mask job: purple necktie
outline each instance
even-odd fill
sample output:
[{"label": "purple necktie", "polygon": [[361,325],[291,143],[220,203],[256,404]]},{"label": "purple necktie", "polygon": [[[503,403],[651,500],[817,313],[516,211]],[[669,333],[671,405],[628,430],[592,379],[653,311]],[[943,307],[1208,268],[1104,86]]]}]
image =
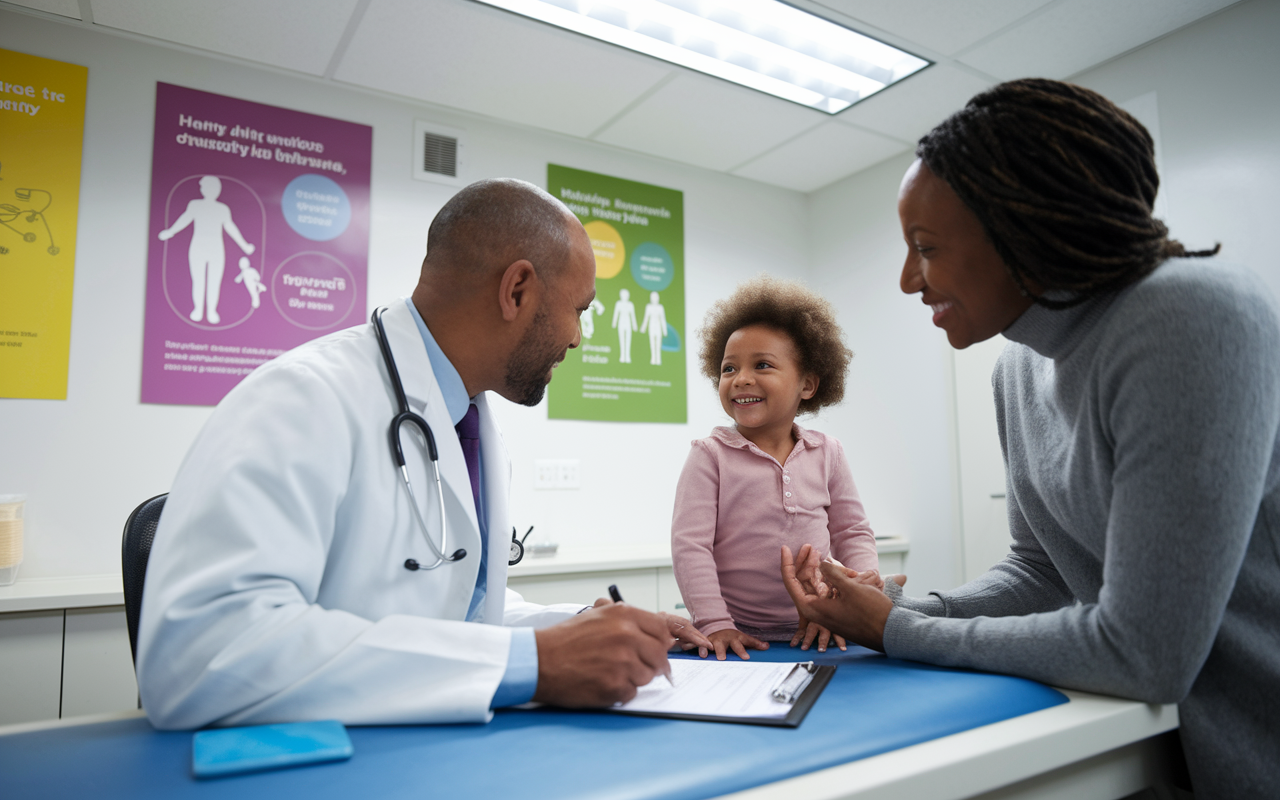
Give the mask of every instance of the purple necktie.
[{"label": "purple necktie", "polygon": [[467,466],[477,517],[479,516],[480,498],[480,484],[479,465],[480,451],[478,409],[476,405],[471,404],[463,418],[455,427]]}]

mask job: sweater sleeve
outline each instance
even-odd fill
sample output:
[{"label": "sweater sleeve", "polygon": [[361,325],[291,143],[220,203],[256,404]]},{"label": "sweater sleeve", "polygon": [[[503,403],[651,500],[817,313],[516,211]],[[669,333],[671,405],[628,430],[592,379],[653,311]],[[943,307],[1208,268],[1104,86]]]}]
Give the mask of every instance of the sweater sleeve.
[{"label": "sweater sleeve", "polygon": [[892,581],[886,581],[886,593],[899,608],[931,616],[961,618],[1014,616],[1052,611],[1072,603],[1074,599],[1061,576],[1033,534],[1010,488],[1008,494],[1008,519],[1012,540],[1010,551],[1005,558],[982,575],[958,588],[945,592],[932,592],[926,597],[909,597]]},{"label": "sweater sleeve", "polygon": [[706,635],[735,626],[721,593],[714,553],[715,538],[718,515],[719,471],[716,459],[705,442],[695,440],[677,484],[672,523],[672,553],[674,574],[684,603],[698,629]]},{"label": "sweater sleeve", "polygon": [[[1116,303],[1094,365],[1104,433],[1113,447],[1095,458],[1109,461],[1110,485],[1101,586],[1096,601],[1018,616],[940,619],[895,606],[885,627],[885,649],[891,656],[1017,674],[1061,686],[1118,695],[1153,702],[1177,702],[1186,696],[1213,644],[1258,514],[1280,422],[1280,330],[1273,307],[1251,286],[1227,292],[1167,282],[1144,293],[1138,302]],[[1054,582],[1024,550],[1020,579],[1008,571],[1018,552],[1002,564],[1004,582],[1024,585],[1033,571]],[[971,612],[983,607],[973,597],[956,597],[955,608]]]},{"label": "sweater sleeve", "polygon": [[841,563],[860,572],[879,568],[877,551],[873,532],[853,480],[852,473],[842,446],[836,438],[827,436],[826,441],[833,451],[828,458],[828,487],[830,498],[830,505],[827,510],[829,532],[832,552]]}]

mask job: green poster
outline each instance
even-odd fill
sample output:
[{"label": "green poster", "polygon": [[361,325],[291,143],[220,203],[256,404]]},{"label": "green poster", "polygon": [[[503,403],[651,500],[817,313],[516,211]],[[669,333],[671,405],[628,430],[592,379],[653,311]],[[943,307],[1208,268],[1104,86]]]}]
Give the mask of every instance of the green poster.
[{"label": "green poster", "polygon": [[548,389],[550,419],[685,423],[687,419],[683,194],[678,191],[551,164],[548,165],[548,191],[563,201],[583,222],[595,252],[597,299],[581,317],[582,343],[578,350],[569,352]]}]

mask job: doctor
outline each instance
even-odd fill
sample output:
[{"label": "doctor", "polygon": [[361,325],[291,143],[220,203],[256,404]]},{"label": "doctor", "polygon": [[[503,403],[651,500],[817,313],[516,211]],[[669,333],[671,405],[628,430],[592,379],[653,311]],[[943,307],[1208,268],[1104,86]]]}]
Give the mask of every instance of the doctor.
[{"label": "doctor", "polygon": [[157,728],[179,728],[333,718],[351,724],[485,722],[495,708],[535,700],[570,707],[612,705],[669,668],[665,653],[679,633],[685,646],[705,645],[691,625],[621,604],[538,606],[506,588],[510,463],[488,405],[488,391],[527,406],[540,402],[555,365],[579,342],[578,319],[594,299],[595,260],[583,227],[561,203],[530,183],[492,179],[466,187],[445,205],[429,227],[427,256],[412,299],[393,302],[380,317],[410,410],[424,418],[434,433],[442,487],[438,488],[423,437],[409,424],[399,430],[412,494],[393,461],[388,431],[399,407],[373,324],[341,331],[301,346],[254,371],[221,402],[194,443],[173,484],[150,556],[139,633],[137,672],[143,706]]}]

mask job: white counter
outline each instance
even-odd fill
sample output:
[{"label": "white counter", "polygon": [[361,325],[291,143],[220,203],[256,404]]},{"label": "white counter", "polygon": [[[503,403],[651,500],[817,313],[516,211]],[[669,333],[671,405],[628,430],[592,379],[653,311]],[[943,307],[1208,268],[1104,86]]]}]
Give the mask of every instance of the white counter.
[{"label": "white counter", "polygon": [[21,579],[9,586],[0,587],[0,613],[124,605],[122,576],[118,574]]}]

